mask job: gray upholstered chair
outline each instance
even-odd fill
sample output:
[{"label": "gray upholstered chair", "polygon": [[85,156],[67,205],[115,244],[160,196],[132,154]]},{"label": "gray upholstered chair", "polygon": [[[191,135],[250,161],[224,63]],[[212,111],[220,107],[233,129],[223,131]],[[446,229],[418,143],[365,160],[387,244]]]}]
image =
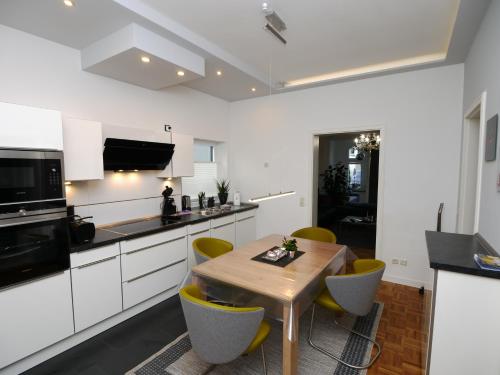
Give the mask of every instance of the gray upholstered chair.
[{"label": "gray upholstered chair", "polygon": [[313,341],[313,329],[316,304],[317,304],[339,314],[346,312],[359,316],[364,316],[370,313],[374,302],[375,296],[385,268],[385,263],[381,261],[372,259],[360,259],[353,262],[354,273],[343,275],[330,276],[325,278],[326,287],[314,302],[312,312],[308,341],[311,346],[326,355],[349,367],[357,369],[364,369],[370,367],[377,359],[381,353],[381,346],[375,341],[368,337],[341,325],[335,319],[334,321],[337,325],[373,343],[377,349],[377,353],[367,364],[357,365],[343,361],[341,358],[316,345]]},{"label": "gray upholstered chair", "polygon": [[194,351],[202,360],[213,365],[228,363],[243,355],[252,352],[260,347],[262,356],[264,375],[267,371],[263,343],[268,336],[271,328],[269,324],[263,320],[264,314],[264,309],[260,307],[231,307],[217,304],[204,300],[199,288],[194,285],[187,285],[179,293],[191,343]]}]

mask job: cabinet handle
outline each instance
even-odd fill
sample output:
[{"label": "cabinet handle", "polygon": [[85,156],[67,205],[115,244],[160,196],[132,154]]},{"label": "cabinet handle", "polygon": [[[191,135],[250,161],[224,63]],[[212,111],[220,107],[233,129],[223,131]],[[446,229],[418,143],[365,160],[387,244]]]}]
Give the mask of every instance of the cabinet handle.
[{"label": "cabinet handle", "polygon": [[109,261],[117,258],[118,255],[117,255],[110,257],[106,258],[96,261],[86,264],[76,267],[79,269],[82,269],[88,267],[101,263]]},{"label": "cabinet handle", "polygon": [[154,270],[126,281],[125,280],[126,283],[130,283],[145,277],[173,266],[183,262],[187,260],[185,259],[183,259],[168,265]]},{"label": "cabinet handle", "polygon": [[131,254],[146,250],[151,248],[169,243],[185,238],[186,237],[185,235],[183,236],[169,240],[164,242],[158,243],[148,246],[138,249],[134,250],[124,253],[126,255],[131,255]]},{"label": "cabinet handle", "polygon": [[233,224],[235,223],[233,222],[229,223],[223,224],[213,227],[212,229],[216,229],[219,228]]},{"label": "cabinet handle", "polygon": [[254,217],[252,215],[251,217],[247,217],[242,219],[237,220],[237,222],[239,222],[251,219]]}]

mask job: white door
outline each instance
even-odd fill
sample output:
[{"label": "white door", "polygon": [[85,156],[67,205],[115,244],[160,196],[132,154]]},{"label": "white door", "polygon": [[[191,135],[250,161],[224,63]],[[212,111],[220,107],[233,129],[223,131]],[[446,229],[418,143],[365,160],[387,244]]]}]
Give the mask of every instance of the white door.
[{"label": "white door", "polygon": [[232,222],[230,223],[215,227],[211,229],[211,237],[221,239],[229,242],[233,244],[234,247],[235,243],[235,224],[236,223]]},{"label": "white door", "polygon": [[72,269],[72,276],[73,298],[75,322],[75,328],[76,332],[80,331],[106,319],[122,311],[122,288],[121,277],[120,256],[116,255],[111,257],[102,259],[91,263],[82,265]]},{"label": "white door", "polygon": [[256,240],[256,219],[254,215],[250,217],[246,218],[236,221],[236,226],[235,230],[236,234],[236,249],[248,243]]},{"label": "white door", "polygon": [[459,193],[459,202],[457,214],[457,232],[464,234],[473,234],[478,232],[481,185],[481,179],[484,155],[485,123],[484,124],[485,94],[483,94],[482,98],[464,118],[461,170]]},{"label": "white door", "polygon": [[75,333],[74,332],[70,272],[69,270],[62,273],[3,290],[0,295],[0,369],[8,365],[55,343]]}]

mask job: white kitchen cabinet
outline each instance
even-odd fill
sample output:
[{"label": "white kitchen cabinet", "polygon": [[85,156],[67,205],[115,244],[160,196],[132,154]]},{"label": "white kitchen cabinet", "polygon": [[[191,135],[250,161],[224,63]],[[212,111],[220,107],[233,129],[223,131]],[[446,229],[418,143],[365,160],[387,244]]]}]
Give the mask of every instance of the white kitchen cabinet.
[{"label": "white kitchen cabinet", "polygon": [[121,255],[123,302],[124,309],[127,309],[154,296],[177,286],[181,282],[187,271],[187,227],[183,227],[155,234],[121,242]]},{"label": "white kitchen cabinet", "polygon": [[71,273],[73,293],[73,299],[75,326],[75,332],[80,331],[104,320],[122,311],[122,291],[120,257],[120,252],[118,243],[113,245],[101,247],[80,253],[71,254],[71,260],[72,268]]},{"label": "white kitchen cabinet", "polygon": [[100,122],[70,118],[63,118],[63,143],[65,170],[65,179],[68,181],[91,180],[104,179],[103,158],[102,124]]},{"label": "white kitchen cabinet", "polygon": [[230,215],[211,220],[211,237],[216,238],[222,239],[231,243],[235,246],[235,215]]},{"label": "white kitchen cabinet", "polygon": [[192,245],[195,240],[202,237],[211,237],[210,232],[210,221],[207,221],[196,224],[190,225],[189,224],[188,229],[188,271],[189,271],[197,264],[195,259],[194,250]]},{"label": "white kitchen cabinet", "polygon": [[187,255],[187,240],[185,236],[168,242],[167,242],[129,252],[122,255],[122,266],[123,280],[126,281],[157,270],[186,259]]},{"label": "white kitchen cabinet", "polygon": [[124,282],[123,285],[123,301],[124,309],[127,309],[154,296],[177,286],[181,282],[187,271],[187,261],[185,260],[178,263],[138,277]]},{"label": "white kitchen cabinet", "polygon": [[53,344],[75,333],[74,332],[70,272],[69,270],[54,275],[9,288],[0,291],[0,369],[29,355]]},{"label": "white kitchen cabinet", "polygon": [[194,168],[193,153],[194,141],[193,136],[176,133],[172,133],[172,143],[175,144],[174,153],[171,161],[163,171],[157,176],[162,177],[179,177],[194,176]]},{"label": "white kitchen cabinet", "polygon": [[0,132],[2,135],[0,138],[0,148],[48,149],[49,150],[63,150],[63,139],[61,113],[57,111],[0,102]]},{"label": "white kitchen cabinet", "polygon": [[235,247],[238,248],[245,245],[250,242],[256,240],[256,220],[255,216],[256,210],[251,210],[236,214],[235,231]]}]

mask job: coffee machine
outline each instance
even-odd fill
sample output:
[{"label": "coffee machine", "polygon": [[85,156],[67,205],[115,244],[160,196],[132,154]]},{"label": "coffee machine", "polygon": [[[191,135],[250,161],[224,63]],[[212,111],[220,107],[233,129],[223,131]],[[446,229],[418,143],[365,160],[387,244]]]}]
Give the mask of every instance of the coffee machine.
[{"label": "coffee machine", "polygon": [[173,190],[171,187],[166,186],[164,192],[163,190],[162,194],[164,198],[162,206],[162,221],[166,221],[167,220],[169,215],[175,214],[177,210],[176,207],[175,203],[174,198],[171,197]]}]

